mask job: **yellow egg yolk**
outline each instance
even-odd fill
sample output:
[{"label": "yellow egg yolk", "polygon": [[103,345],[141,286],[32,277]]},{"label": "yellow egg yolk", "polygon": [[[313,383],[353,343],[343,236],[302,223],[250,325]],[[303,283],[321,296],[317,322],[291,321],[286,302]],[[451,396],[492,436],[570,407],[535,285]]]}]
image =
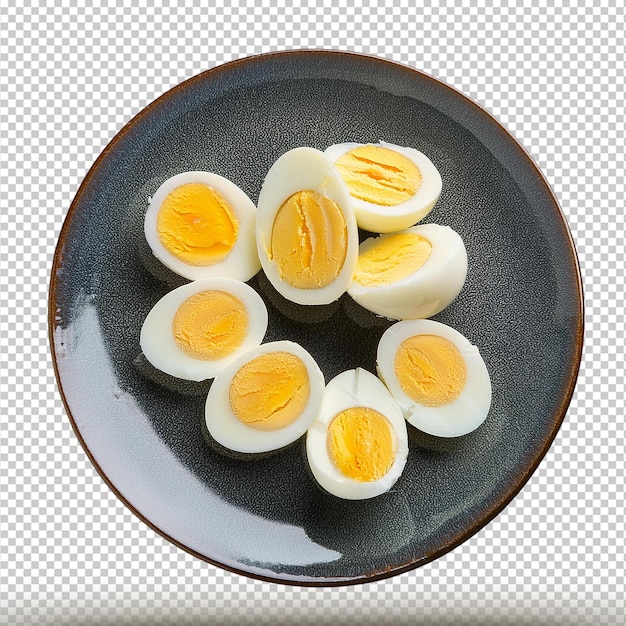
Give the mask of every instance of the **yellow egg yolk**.
[{"label": "yellow egg yolk", "polygon": [[437,335],[417,335],[405,340],[397,350],[394,361],[395,374],[403,390],[409,398],[425,406],[436,407],[448,404],[456,399],[464,388],[467,377],[467,371],[465,361],[459,350],[451,341]]},{"label": "yellow egg yolk", "polygon": [[425,264],[429,257],[433,246],[428,239],[414,233],[400,233],[378,238],[373,246],[359,256],[354,278],[359,284],[370,287],[376,287],[398,281],[408,277]]},{"label": "yellow egg yolk", "polygon": [[178,187],[168,194],[160,207],[157,218],[157,232],[162,245],[174,256],[187,264],[197,266],[209,266],[223,260],[231,251],[237,241],[238,229],[238,220],[235,212],[226,200],[213,188],[201,183],[188,183]]},{"label": "yellow egg yolk", "polygon": [[295,422],[307,406],[310,393],[310,382],[306,366],[300,358],[290,353],[280,351],[259,355],[238,370],[231,382],[229,393],[230,404],[234,414],[244,424],[260,430],[273,430],[283,428]]},{"label": "yellow egg yolk", "polygon": [[394,206],[402,203],[413,197],[421,185],[422,181],[422,175],[419,169],[410,159],[396,151],[382,146],[367,145],[357,147],[345,153],[336,161],[335,165],[346,183],[352,196],[370,203],[385,206]]},{"label": "yellow egg yolk", "polygon": [[172,331],[176,343],[183,352],[194,358],[202,360],[217,360],[228,356],[243,344],[248,331],[249,320],[248,313],[243,303],[236,297],[229,293],[215,290],[209,290],[195,294],[182,303],[174,315],[172,326]]},{"label": "yellow egg yolk", "polygon": [[318,192],[310,190],[304,190],[291,195],[277,211],[272,230],[269,257],[275,261],[281,279],[294,287],[301,289],[313,289],[325,287],[333,282],[340,273],[346,258],[348,237],[346,221],[342,212],[335,202]]},{"label": "yellow egg yolk", "polygon": [[390,470],[395,460],[395,438],[390,423],[384,415],[373,409],[365,407],[351,407],[335,416],[329,426],[327,438],[327,448],[332,461],[339,471],[347,477],[362,482],[370,482],[380,479]]}]

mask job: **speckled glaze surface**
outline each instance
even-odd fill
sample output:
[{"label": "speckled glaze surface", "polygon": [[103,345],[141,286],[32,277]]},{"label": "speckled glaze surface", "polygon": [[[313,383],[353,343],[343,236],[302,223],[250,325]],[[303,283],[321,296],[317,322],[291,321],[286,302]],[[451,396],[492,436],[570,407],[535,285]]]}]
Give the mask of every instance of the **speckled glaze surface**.
[{"label": "speckled glaze surface", "polygon": [[[451,550],[491,520],[519,491],[545,454],[563,420],[577,376],[582,345],[582,291],[576,255],[561,211],[545,180],[520,145],[486,112],[449,86],[412,69],[372,57],[337,52],[299,51],[246,58],[200,74],[163,95],[122,129],[91,168],[75,198],[60,235],[50,285],[50,338],[59,385],[74,431],[105,481],[138,516],[172,542],[202,559],[252,577],[301,585],[340,585],[378,579],[415,568]],[[206,169],[230,178],[256,201],[265,174],[278,155],[302,144],[322,149],[336,142],[380,140],[415,147],[428,155],[443,175],[443,195],[426,221],[450,225],[466,241],[469,269],[466,285],[454,303],[434,318],[462,331],[480,349],[492,379],[493,401],[489,419],[474,433],[454,440],[438,440],[409,428],[410,452],[405,471],[391,492],[368,501],[343,501],[321,491],[308,472],[302,441],[269,457],[244,461],[224,455],[210,445],[203,431],[203,412],[208,383],[181,385],[151,370],[139,352],[139,333],[144,317],[159,298],[183,281],[153,262],[143,240],[142,223],[148,200],[164,179],[184,170]],[[317,360],[327,381],[344,370],[360,366],[374,373],[377,342],[390,323],[367,313],[346,296],[329,306],[303,307],[283,300],[260,273],[250,281],[269,306],[267,341],[287,339],[301,343]]]}]

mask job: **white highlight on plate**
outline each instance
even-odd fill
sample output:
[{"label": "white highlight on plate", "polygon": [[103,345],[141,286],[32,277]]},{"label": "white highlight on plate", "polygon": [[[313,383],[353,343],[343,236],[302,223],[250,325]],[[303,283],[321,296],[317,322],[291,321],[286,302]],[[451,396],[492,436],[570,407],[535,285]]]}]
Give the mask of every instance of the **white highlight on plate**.
[{"label": "white highlight on plate", "polygon": [[243,559],[247,567],[251,564],[280,564],[290,566],[301,566],[334,561],[341,557],[340,553],[325,548],[311,541],[302,528],[266,519],[229,504],[199,481],[176,457],[169,447],[159,438],[146,414],[131,393],[120,388],[108,353],[95,306],[86,302],[80,314],[66,329],[59,327],[54,331],[54,342],[61,385],[70,411],[74,418],[81,436],[96,462],[116,489],[143,516],[163,532],[193,551],[234,568],[241,568]]}]

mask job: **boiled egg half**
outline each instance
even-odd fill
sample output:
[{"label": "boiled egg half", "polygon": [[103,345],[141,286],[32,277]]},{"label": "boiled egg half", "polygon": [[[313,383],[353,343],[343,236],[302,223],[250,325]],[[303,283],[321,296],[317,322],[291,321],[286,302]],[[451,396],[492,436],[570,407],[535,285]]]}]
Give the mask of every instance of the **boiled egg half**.
[{"label": "boiled egg half", "polygon": [[257,249],[262,266],[269,281],[280,294],[294,302],[307,305],[328,304],[338,299],[347,289],[351,281],[358,254],[358,228],[347,189],[338,173],[321,151],[306,146],[290,150],[277,159],[266,175],[257,204]]},{"label": "boiled egg half", "polygon": [[350,192],[359,227],[372,232],[385,233],[405,229],[421,220],[432,210],[440,196],[442,188],[442,179],[436,167],[426,155],[413,148],[381,142],[377,144],[346,143],[333,145],[326,149],[325,153],[346,183]]},{"label": "boiled egg half", "polygon": [[358,260],[353,281],[347,291],[358,304],[374,313],[395,320],[425,318],[436,314],[449,305],[461,291],[467,276],[467,255],[463,240],[454,230],[447,226],[425,223],[397,233],[392,233],[366,239],[360,246]]},{"label": "boiled egg half", "polygon": [[143,323],[140,335],[140,346],[145,357],[156,368],[174,377],[195,381],[200,381],[212,378],[237,356],[259,345],[263,340],[267,328],[268,318],[266,306],[256,291],[243,282],[227,278],[210,278],[189,283],[170,291],[153,306]]},{"label": "boiled egg half", "polygon": [[408,454],[407,427],[400,408],[385,386],[376,376],[365,370],[359,368],[343,372],[331,380],[326,387],[319,415],[307,432],[306,447],[307,459],[313,475],[320,486],[333,495],[351,500],[372,498],[390,490],[402,473]]},{"label": "boiled egg half", "polygon": [[377,354],[377,368],[379,375],[400,406],[407,421],[420,430],[431,435],[442,437],[456,437],[464,435],[478,428],[486,419],[490,409],[492,393],[489,373],[477,347],[471,344],[467,338],[451,327],[433,320],[407,320],[398,322],[385,331],[380,339]]},{"label": "boiled egg half", "polygon": [[228,179],[214,173],[202,171],[191,171],[178,174],[164,181],[150,200],[144,221],[144,234],[153,254],[169,269],[191,281],[211,277],[227,277],[246,282],[260,270],[260,264],[256,250],[255,233],[256,207],[244,191]]},{"label": "boiled egg half", "polygon": [[316,417],[321,403],[324,389],[324,376],[313,358],[301,345],[288,341],[267,342],[240,356],[215,378],[209,391],[205,407],[205,418],[208,431],[215,441],[232,451],[249,454],[270,452],[284,447],[302,437]]}]

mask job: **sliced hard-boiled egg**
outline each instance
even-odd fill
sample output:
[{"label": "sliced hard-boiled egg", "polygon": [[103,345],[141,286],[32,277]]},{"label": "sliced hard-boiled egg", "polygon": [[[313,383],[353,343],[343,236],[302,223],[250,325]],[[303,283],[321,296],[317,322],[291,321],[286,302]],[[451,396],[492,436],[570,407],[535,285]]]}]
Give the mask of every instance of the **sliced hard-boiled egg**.
[{"label": "sliced hard-boiled egg", "polygon": [[377,353],[377,367],[379,375],[399,404],[407,421],[423,432],[440,437],[455,437],[464,435],[478,428],[486,419],[490,409],[492,392],[489,373],[477,347],[459,332],[449,326],[433,320],[405,320],[392,325],[381,337]]},{"label": "sliced hard-boiled egg", "polygon": [[287,151],[272,165],[264,181],[257,204],[257,244],[260,261],[269,281],[280,294],[294,302],[307,305],[328,304],[338,299],[346,290],[351,281],[358,253],[358,228],[347,189],[340,176],[321,151],[306,146]]},{"label": "sliced hard-boiled egg", "polygon": [[268,318],[266,306],[256,291],[243,282],[227,278],[210,278],[192,282],[172,290],[159,300],[148,314],[141,329],[140,344],[144,356],[156,368],[174,377],[196,381],[200,381],[212,378],[237,356],[259,345],[263,340],[267,328]]},{"label": "sliced hard-boiled egg", "polygon": [[288,341],[279,341],[266,343],[240,356],[215,378],[207,396],[205,414],[207,430],[213,439],[226,448],[239,453],[264,453],[280,449],[292,443],[304,435],[317,415],[322,399],[324,388],[324,376],[313,358],[301,345]]},{"label": "sliced hard-boiled egg", "polygon": [[331,380],[326,387],[319,415],[307,433],[306,446],[307,459],[313,475],[321,487],[333,495],[346,499],[368,499],[389,491],[401,474],[406,462],[408,451],[407,427],[400,408],[385,386],[376,376],[365,370],[358,368],[343,372]]},{"label": "sliced hard-boiled egg", "polygon": [[424,224],[396,233],[392,233],[366,239],[360,246],[358,260],[353,282],[347,291],[357,303],[372,312],[395,320],[425,318],[436,314],[449,305],[459,294],[465,282],[467,273],[467,254],[462,238],[451,227],[435,224]]},{"label": "sliced hard-boiled egg", "polygon": [[154,255],[167,267],[176,273],[190,280],[197,280],[210,277],[226,277],[247,281],[259,271],[260,264],[256,250],[255,233],[256,207],[244,191],[228,179],[214,173],[202,171],[191,171],[178,174],[168,179],[159,187],[150,201],[144,222],[145,237]]},{"label": "sliced hard-boiled egg", "polygon": [[333,145],[326,149],[325,154],[340,173],[349,188],[359,227],[372,232],[385,233],[401,230],[413,225],[425,217],[436,204],[442,189],[442,179],[436,167],[426,155],[413,148],[382,142],[378,144],[345,143]]}]

